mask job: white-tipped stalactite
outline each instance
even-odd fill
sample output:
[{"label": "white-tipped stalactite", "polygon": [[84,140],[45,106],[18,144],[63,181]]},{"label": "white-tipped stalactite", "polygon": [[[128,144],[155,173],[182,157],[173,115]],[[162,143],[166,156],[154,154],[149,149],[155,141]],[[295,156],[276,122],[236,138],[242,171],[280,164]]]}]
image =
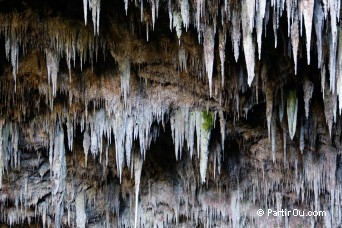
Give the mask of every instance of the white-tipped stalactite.
[{"label": "white-tipped stalactite", "polygon": [[293,90],[289,92],[287,100],[287,114],[288,128],[291,141],[293,139],[296,132],[297,125],[297,121],[298,103],[297,92]]}]

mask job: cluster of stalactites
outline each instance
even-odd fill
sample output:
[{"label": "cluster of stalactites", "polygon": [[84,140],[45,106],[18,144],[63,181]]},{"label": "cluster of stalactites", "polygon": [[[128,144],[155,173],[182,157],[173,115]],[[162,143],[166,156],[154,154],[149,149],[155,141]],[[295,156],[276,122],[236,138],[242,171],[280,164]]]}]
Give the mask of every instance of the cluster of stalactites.
[{"label": "cluster of stalactites", "polygon": [[[121,181],[123,169],[126,165],[134,174],[135,188],[135,226],[137,226],[140,179],[143,161],[151,142],[157,138],[159,131],[152,127],[154,122],[164,125],[165,119],[169,110],[164,108],[163,103],[149,103],[145,101],[134,101],[135,103],[120,104],[118,96],[117,100],[110,101],[105,109],[99,109],[85,116],[80,119],[73,115],[56,109],[53,110],[49,121],[45,122],[49,137],[48,151],[50,166],[50,175],[52,194],[50,209],[54,211],[55,225],[59,227],[61,225],[64,212],[65,202],[67,196],[66,187],[67,172],[66,161],[67,148],[72,151],[74,134],[76,125],[80,126],[83,133],[83,144],[85,156],[85,166],[87,166],[87,157],[90,150],[93,157],[99,157],[101,162],[104,162],[108,166],[109,148],[111,144],[115,144],[115,157],[118,177]],[[197,134],[197,155],[199,159],[201,182],[206,181],[209,152],[209,143],[211,132],[211,128],[206,127],[202,111],[190,111],[190,107],[179,107],[175,113],[170,114],[172,133],[176,146],[176,159],[183,149],[184,140],[187,141],[189,151],[192,157],[195,150],[195,137]],[[4,120],[0,125],[0,146],[0,175],[6,169],[5,165],[11,160],[17,159],[11,155],[17,154],[18,148],[11,148],[18,144],[18,129],[14,123],[4,124]],[[83,227],[86,223],[85,202],[86,195],[81,189],[79,194],[75,195],[76,219],[77,226]],[[220,173],[221,161],[221,146],[215,152],[215,165],[219,164],[217,169]],[[43,225],[51,222],[46,220],[47,206],[40,205],[39,210],[44,214]],[[134,140],[139,142],[140,152],[134,152],[133,146]],[[103,152],[105,155],[105,162],[101,160]],[[223,124],[221,131],[225,131]],[[16,220],[12,224],[22,221]],[[220,112],[220,118],[224,113]],[[67,129],[63,130],[63,124]],[[67,140],[67,145],[63,144]]]},{"label": "cluster of stalactites", "polygon": [[[153,104],[141,101],[134,102],[134,104],[129,103],[126,107],[134,107],[134,109],[127,108],[120,104],[120,99],[113,102],[119,102],[117,103],[111,103],[111,106],[106,109],[101,109],[88,116],[85,121],[81,126],[84,135],[83,138],[83,145],[85,156],[85,166],[87,163],[87,158],[89,150],[93,156],[95,156],[104,150],[106,159],[105,163],[108,164],[108,152],[112,139],[112,133],[114,136],[114,142],[116,154],[117,172],[121,181],[122,171],[125,165],[129,168],[133,168],[132,163],[132,149],[134,141],[139,140],[140,155],[144,157],[152,141],[156,139],[158,135],[158,131],[154,130],[151,125],[155,122],[160,123],[164,123],[164,116],[167,110],[160,104]],[[107,139],[107,145],[103,146],[103,138]]]},{"label": "cluster of stalactites", "polygon": [[[205,118],[206,114],[204,114],[200,111],[190,111],[189,107],[184,107],[179,109],[174,112],[170,119],[172,134],[173,139],[175,147],[175,154],[176,160],[181,159],[182,155],[183,147],[186,142],[189,153],[191,158],[193,157],[195,151],[197,151],[197,157],[199,158],[200,166],[199,164],[200,170],[201,182],[203,183],[207,181],[206,172],[208,164],[209,149],[210,151],[209,145],[211,134],[211,127]],[[220,126],[222,137],[221,146],[214,149],[214,156],[218,159],[214,159],[214,163],[217,168],[217,169],[220,174],[221,161],[219,158],[221,156],[221,152],[224,148],[225,128],[225,122],[222,111],[219,114]],[[216,119],[217,113],[212,114]],[[195,137],[197,141],[195,144]],[[215,167],[214,174],[216,171]],[[195,145],[197,145],[196,149]]]},{"label": "cluster of stalactites", "polygon": [[[337,48],[339,36],[339,30],[338,26],[341,4],[340,0],[322,1],[316,0],[276,1],[257,0],[237,2],[233,0],[213,3],[202,0],[188,1],[190,0],[179,0],[175,2],[169,1],[167,2],[171,30],[175,29],[180,43],[183,27],[186,32],[191,24],[197,29],[199,42],[203,42],[204,56],[204,62],[209,84],[209,95],[212,96],[212,85],[215,38],[216,32],[220,38],[219,42],[221,70],[224,68],[225,61],[224,52],[226,39],[220,39],[227,34],[231,34],[231,40],[233,45],[235,60],[238,62],[241,36],[248,77],[247,83],[250,87],[254,79],[255,51],[257,45],[258,55],[259,61],[261,57],[262,43],[262,35],[266,33],[267,24],[271,21],[273,25],[274,39],[274,46],[277,47],[277,33],[279,26],[280,17],[286,12],[288,32],[291,41],[288,45],[292,45],[292,52],[294,63],[295,72],[297,75],[298,50],[300,39],[305,36],[307,57],[307,64],[311,64],[311,39],[313,27],[316,33],[317,41],[318,67],[321,68],[324,63],[322,53],[323,45],[322,40],[327,37],[330,52],[329,56],[330,90],[334,93],[336,82],[340,76],[335,74],[339,71],[336,60],[338,56]],[[85,23],[87,23],[87,19],[88,5],[92,12],[92,16],[94,27],[94,33],[99,34],[99,24],[100,0],[83,0]],[[151,21],[145,21],[144,0],[140,0],[141,14],[141,20],[146,23],[147,34],[150,26],[154,29],[159,9],[160,1],[156,0],[148,0],[145,4],[151,7]],[[124,0],[126,13],[127,14],[129,0]],[[254,30],[255,28],[257,44],[254,41]],[[224,79],[224,69],[222,75]]]},{"label": "cluster of stalactites", "polygon": [[[123,168],[133,169],[132,162],[132,153],[134,141],[138,141],[140,150],[141,157],[145,157],[146,152],[149,148],[152,141],[156,140],[159,134],[158,128],[153,127],[153,123],[163,124],[166,122],[165,116],[170,115],[172,134],[175,145],[175,150],[176,160],[180,159],[185,141],[191,158],[196,150],[200,164],[201,180],[205,183],[209,151],[209,144],[212,126],[206,126],[205,120],[202,111],[190,111],[190,107],[181,107],[171,114],[169,112],[169,107],[164,106],[163,102],[156,102],[152,103],[145,100],[136,99],[127,101],[126,105],[120,102],[120,95],[115,99],[108,102],[108,106],[97,110],[92,113],[83,113],[81,118],[60,109],[53,109],[50,117],[44,122],[49,138],[49,158],[52,169],[52,180],[61,184],[53,187],[59,190],[53,194],[58,198],[64,197],[63,183],[65,174],[65,157],[64,138],[66,138],[68,149],[72,152],[76,128],[76,126],[80,126],[83,133],[83,145],[85,157],[85,167],[87,164],[89,151],[93,157],[98,156],[102,158],[101,154],[105,152],[105,164],[108,165],[108,158],[109,148],[112,143],[115,145],[115,151],[117,174],[121,181]],[[2,145],[0,148],[0,177],[7,168],[7,165],[10,160],[17,167],[19,162],[18,149],[19,130],[18,125],[14,122],[4,123],[0,125],[0,141]],[[219,112],[222,137],[224,141],[225,128],[225,124],[222,111]],[[221,151],[221,145],[215,156],[220,157]],[[61,126],[66,125],[66,132],[65,137]],[[218,170],[220,173],[220,159],[217,158]],[[216,119],[217,113],[212,114]],[[60,124],[55,126],[56,121]],[[0,186],[2,178],[0,179]]]},{"label": "cluster of stalactites", "polygon": [[[2,22],[0,25],[0,35],[5,39],[5,51],[6,57],[10,62],[13,68],[12,73],[16,88],[17,75],[20,69],[20,54],[23,55],[27,53],[27,49],[30,45],[37,37],[29,33],[29,29],[35,30],[39,30],[40,34],[39,35],[45,39],[41,47],[44,51],[46,56],[47,73],[48,82],[52,84],[52,94],[49,95],[50,100],[55,97],[57,88],[57,79],[60,59],[65,58],[69,70],[70,78],[71,80],[71,71],[72,67],[75,67],[77,58],[79,58],[80,67],[82,68],[86,61],[88,61],[92,64],[97,60],[99,48],[105,53],[106,45],[103,39],[99,38],[99,36],[94,37],[93,33],[87,27],[79,26],[77,27],[68,21],[60,18],[56,18],[48,19],[41,25],[38,23],[39,17],[29,19],[19,13],[12,13],[10,14],[0,14],[0,19]],[[95,2],[88,4],[94,8],[100,4]],[[29,20],[36,20],[37,23],[28,23]]]},{"label": "cluster of stalactites", "polygon": [[[111,111],[100,109],[89,115],[81,127],[83,132],[83,144],[86,164],[89,151],[95,156],[99,155],[101,163],[101,153],[105,153],[106,163],[108,165],[108,154],[111,141],[114,139],[117,174],[121,182],[123,167],[130,168],[135,181],[134,202],[135,206],[134,215],[134,223],[129,219],[125,220],[124,223],[131,221],[130,225],[138,226],[138,222],[143,223],[145,218],[139,213],[141,209],[139,205],[139,192],[142,167],[146,151],[149,147],[152,141],[157,138],[158,132],[152,127],[154,122],[161,123],[165,122],[165,116],[169,116],[171,125],[172,135],[175,146],[175,154],[177,160],[181,159],[183,147],[187,142],[187,150],[192,158],[196,150],[199,164],[201,183],[208,181],[207,167],[210,159],[214,162],[214,179],[216,170],[220,173],[221,169],[222,153],[222,149],[224,142],[216,143],[212,146],[209,145],[212,125],[215,121],[217,115],[220,119],[220,125],[223,141],[225,137],[225,123],[222,111],[208,114],[203,114],[207,111],[191,111],[190,107],[180,107],[169,114],[170,110],[163,109],[161,104],[151,104],[146,102],[144,103],[134,103],[135,108],[131,110],[126,108],[131,105],[111,106]],[[79,223],[84,224],[83,203],[83,195],[76,199],[81,213]],[[139,141],[140,152],[137,153],[133,147],[133,141]],[[178,213],[169,215],[178,220]],[[211,147],[213,151],[213,158],[209,158]],[[102,145],[105,137],[108,145]],[[171,217],[166,221],[168,225],[172,220]],[[210,119],[209,123],[206,118]]]},{"label": "cluster of stalactites", "polygon": [[[342,104],[342,30],[338,26],[341,9],[341,2],[337,0],[326,1],[312,0],[284,1],[272,1],[258,0],[237,2],[233,1],[226,1],[212,4],[204,0],[191,1],[187,0],[179,0],[175,2],[170,1],[166,3],[170,22],[170,31],[175,30],[181,46],[178,53],[180,69],[187,70],[187,57],[185,49],[181,44],[183,30],[188,31],[189,26],[193,25],[197,30],[199,42],[203,45],[203,62],[209,85],[209,96],[213,97],[213,78],[215,54],[215,45],[219,50],[219,58],[216,62],[220,63],[222,87],[224,86],[225,70],[226,40],[230,35],[235,60],[238,61],[241,43],[244,54],[247,72],[247,85],[252,86],[255,73],[256,49],[258,58],[261,59],[262,41],[263,34],[266,34],[267,23],[272,23],[274,35],[274,46],[277,47],[277,35],[281,16],[287,17],[288,36],[290,41],[287,45],[291,46],[295,74],[298,74],[298,61],[300,42],[306,41],[306,54],[307,64],[311,65],[311,36],[314,31],[316,35],[316,46],[318,61],[318,68],[322,69],[321,75],[323,98],[326,98],[326,117],[330,132],[333,124],[336,120],[336,109],[341,114]],[[146,2],[140,0],[142,22],[146,23],[147,33],[150,26],[154,29],[159,9],[160,1],[150,0]],[[287,111],[289,120],[288,127],[291,140],[294,136],[297,122],[296,103],[294,99],[289,99]],[[313,91],[313,85],[306,80],[303,88],[305,95],[305,116],[307,120],[309,113],[309,104]],[[122,73],[122,90],[125,98],[129,82],[125,73]],[[276,129],[271,127],[271,123],[275,122],[275,118],[270,118],[272,113],[267,113],[268,119],[269,136]],[[151,7],[151,21],[145,21],[145,9],[146,5]],[[326,67],[329,71],[329,90],[325,90]],[[125,0],[125,9],[127,14],[130,1]],[[85,14],[86,19],[88,1],[84,0]],[[330,50],[326,53],[322,50],[324,46],[328,46]],[[218,36],[218,45],[215,44],[215,36]],[[94,29],[98,22],[94,20]],[[327,64],[323,59],[328,59]]]},{"label": "cluster of stalactites", "polygon": [[11,164],[11,168],[17,168],[20,166],[20,162],[19,139],[19,128],[18,124],[14,122],[6,121],[2,118],[0,121],[0,189],[2,188],[2,184],[3,174],[9,169],[8,164]]},{"label": "cluster of stalactites", "polygon": [[[292,46],[292,51],[296,74],[297,68],[298,47],[301,41],[301,37],[305,37],[307,50],[307,63],[310,64],[310,52],[311,34],[315,31],[317,39],[318,67],[321,68],[321,87],[323,98],[327,98],[326,105],[327,123],[331,132],[332,126],[336,119],[336,110],[342,111],[342,30],[338,26],[340,11],[340,1],[321,2],[312,0],[269,2],[260,0],[256,1],[242,1],[236,4],[231,1],[226,1],[220,5],[214,4],[210,5],[205,0],[197,1],[182,0],[172,3],[170,0],[167,4],[170,18],[170,30],[175,29],[180,42],[182,37],[182,30],[187,31],[192,23],[198,31],[199,39],[203,46],[203,59],[204,67],[209,83],[209,96],[213,95],[214,62],[221,63],[220,71],[222,84],[224,87],[225,69],[226,40],[230,36],[232,44],[235,60],[239,61],[240,43],[243,47],[248,77],[247,82],[250,87],[254,81],[255,50],[258,49],[258,56],[261,57],[262,34],[266,33],[265,29],[272,16],[272,20],[275,37],[275,46],[278,40],[276,36],[280,18],[285,11],[288,23],[288,35],[291,41],[287,44]],[[105,49],[105,43],[99,37],[88,31],[86,26],[75,29],[68,29],[67,22],[55,19],[46,21],[46,26],[43,26],[42,33],[48,40],[49,47],[45,48],[48,81],[52,86],[52,91],[40,91],[48,96],[51,109],[53,108],[53,98],[56,96],[59,64],[61,58],[65,58],[70,72],[73,62],[75,67],[76,56],[80,57],[81,70],[86,59],[93,63],[93,58],[97,56],[99,48]],[[1,16],[0,34],[5,37],[5,52],[12,65],[14,81],[18,72],[20,47],[23,47],[23,54],[30,38],[25,36],[30,25],[17,14],[15,13],[7,17]],[[118,62],[121,76],[121,91],[125,101],[129,95],[131,62],[128,58]],[[84,0],[84,14],[86,23],[88,9],[91,9],[95,32],[99,33],[100,0]],[[178,54],[181,70],[187,70],[187,53],[182,43]],[[159,11],[159,1],[150,0],[153,28]],[[329,71],[329,90],[325,90],[326,74],[326,67]],[[215,45],[219,50],[219,60],[215,61]],[[322,52],[322,46],[329,46],[329,52]],[[306,118],[308,114],[308,102],[305,102]],[[129,2],[125,0],[125,6],[127,11]],[[268,125],[270,130],[271,119],[268,117]],[[218,37],[218,44],[215,44],[215,36]],[[141,7],[144,8],[144,1],[141,0]],[[256,31],[257,49],[254,37]],[[329,54],[329,58],[325,58],[325,54]],[[326,64],[325,59],[330,59]],[[142,14],[146,13],[142,9]]]},{"label": "cluster of stalactites", "polygon": [[[108,164],[108,150],[112,140],[111,136],[114,135],[114,142],[116,154],[117,172],[121,181],[122,171],[124,167],[133,169],[132,162],[132,152],[133,142],[139,140],[140,153],[143,158],[152,141],[157,138],[159,131],[154,129],[151,125],[155,122],[160,123],[165,123],[164,117],[168,110],[148,103],[134,103],[135,110],[131,111],[124,109],[119,110],[119,106],[111,107],[115,112],[107,112],[103,109],[98,110],[88,117],[84,125],[82,125],[83,137],[83,145],[85,156],[85,166],[87,163],[89,150],[93,156],[104,152],[106,160],[105,163]],[[184,143],[187,142],[187,148],[192,158],[196,149],[197,157],[199,158],[202,182],[206,182],[206,174],[209,150],[209,144],[211,132],[211,126],[206,127],[205,120],[201,111],[190,111],[189,107],[180,107],[178,110],[171,114],[170,119],[173,139],[175,146],[175,155],[177,160],[181,159]],[[223,134],[222,139],[224,141],[225,125],[223,117],[223,113],[219,111],[221,133]],[[222,147],[220,146],[215,155],[220,156]],[[217,159],[218,170],[220,173],[220,159]],[[103,146],[103,138],[107,139],[107,145]],[[211,114],[216,118],[217,114]],[[73,123],[68,126],[73,127]],[[197,139],[197,143],[195,145],[195,139]],[[225,144],[222,140],[221,145]]]},{"label": "cluster of stalactites", "polygon": [[[101,0],[83,0],[84,19],[86,25],[87,23],[87,17],[88,10],[92,10],[91,11],[91,13],[94,30],[94,34],[99,34],[100,12],[100,8]],[[88,8],[89,6],[89,9]]]},{"label": "cluster of stalactites", "polygon": [[[179,107],[170,112],[170,104],[159,102],[135,99],[128,99],[125,105],[120,102],[120,95],[115,99],[105,102],[107,106],[102,109],[95,110],[79,118],[62,110],[54,109],[46,126],[41,126],[49,130],[49,149],[51,188],[52,189],[50,211],[54,211],[55,224],[60,224],[67,199],[66,182],[66,152],[65,137],[69,147],[72,151],[74,134],[76,124],[81,127],[85,157],[91,152],[92,156],[98,156],[101,163],[101,153],[106,153],[106,165],[108,161],[109,146],[114,144],[118,179],[121,179],[122,171],[125,166],[131,169],[135,181],[134,198],[135,209],[130,216],[135,220],[129,225],[150,224],[154,222],[147,221],[141,207],[144,202],[139,201],[140,182],[143,160],[152,141],[157,138],[158,132],[152,127],[156,122],[162,124],[166,122],[166,116],[170,117],[172,136],[174,141],[176,158],[181,159],[185,144],[191,156],[197,156],[199,161],[199,171],[198,178],[200,183],[208,182],[208,166],[213,163],[215,169],[209,169],[220,172],[221,163],[223,159],[222,149],[224,142],[225,123],[222,110],[212,114],[213,120],[209,121],[210,116],[207,111],[195,111],[190,107]],[[287,181],[273,180],[257,183],[257,178],[251,176],[251,181],[242,182],[231,194],[222,194],[221,198],[214,194],[200,192],[197,196],[202,203],[199,209],[195,208],[193,201],[190,197],[186,198],[197,183],[192,183],[186,186],[186,190],[176,189],[173,195],[177,196],[181,192],[185,192],[184,196],[175,201],[169,218],[165,217],[164,224],[172,224],[183,215],[190,220],[200,220],[209,224],[212,218],[219,219],[224,223],[230,222],[233,227],[243,226],[242,221],[253,221],[253,215],[248,214],[246,208],[275,205],[280,208],[283,198],[280,189],[284,189],[295,192],[300,202],[316,210],[325,210],[329,213],[324,223],[333,226],[340,221],[341,186],[335,174],[338,168],[338,154],[332,150],[320,155],[317,161],[311,153],[303,152],[303,169],[299,168],[297,150],[291,150],[288,154],[295,157],[289,157],[287,163],[295,169],[291,171],[297,177]],[[5,165],[16,157],[12,155],[19,150],[14,148],[18,133],[18,125],[10,122],[0,121],[2,128],[0,132],[2,147],[0,147],[0,171],[6,170]],[[298,98],[295,90],[284,95],[283,107],[288,117],[289,130],[291,139],[295,133],[298,108]],[[77,226],[84,227],[87,223],[87,210],[90,206],[86,199],[93,199],[81,190],[74,196]],[[219,119],[222,137],[222,142],[211,140],[213,145],[209,145],[211,134],[209,122],[214,124],[216,115]],[[313,90],[312,82],[303,81],[304,102],[310,102]],[[42,203],[37,210],[42,213],[44,224],[52,223],[46,217],[47,209]],[[24,220],[12,214],[7,216],[7,220],[13,224],[17,224]],[[271,118],[271,136],[276,138],[274,115]],[[140,150],[138,153],[133,153],[133,141],[138,141]],[[327,193],[332,197],[326,198],[323,204],[319,199],[321,195]],[[119,222],[124,223],[130,222],[124,212]],[[327,201],[332,205],[329,210],[324,207]],[[188,208],[184,209],[181,202],[187,202]],[[312,197],[314,201],[307,202],[306,197]],[[271,90],[266,95],[273,94]],[[66,131],[60,126],[66,126]],[[26,196],[19,200],[24,201]],[[279,156],[276,156],[279,164]],[[302,126],[301,135],[304,131]],[[250,188],[251,182],[254,187]],[[221,213],[221,217],[216,216]]]}]

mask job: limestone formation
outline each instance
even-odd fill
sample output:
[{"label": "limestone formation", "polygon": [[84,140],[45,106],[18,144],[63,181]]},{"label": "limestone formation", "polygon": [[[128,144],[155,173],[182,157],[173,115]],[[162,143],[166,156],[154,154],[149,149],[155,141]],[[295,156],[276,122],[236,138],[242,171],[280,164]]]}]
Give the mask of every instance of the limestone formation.
[{"label": "limestone formation", "polygon": [[[342,223],[342,117],[342,45],[341,0],[116,0],[60,0],[54,1],[32,0],[0,0],[0,109],[0,226],[83,227],[340,227]],[[325,211],[321,216],[267,216],[269,210]],[[263,209],[266,214],[258,217],[257,209]]]}]

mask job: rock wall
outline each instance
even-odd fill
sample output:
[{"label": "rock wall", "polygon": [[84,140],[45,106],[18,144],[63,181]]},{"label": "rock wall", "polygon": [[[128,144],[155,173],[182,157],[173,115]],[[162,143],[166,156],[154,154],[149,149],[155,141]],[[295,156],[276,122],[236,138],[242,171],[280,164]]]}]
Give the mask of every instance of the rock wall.
[{"label": "rock wall", "polygon": [[[137,0],[133,1],[89,0],[77,1],[1,0],[0,6],[0,97],[0,226],[87,227],[334,227],[342,227],[342,158],[341,154],[342,66],[342,31],[340,19],[342,15],[340,0],[242,0],[209,1],[205,0]],[[273,211],[292,210],[289,216],[266,216],[269,209]],[[309,211],[324,212],[321,216],[295,216],[295,210],[305,213]],[[258,216],[257,209],[263,209],[266,215]]]}]

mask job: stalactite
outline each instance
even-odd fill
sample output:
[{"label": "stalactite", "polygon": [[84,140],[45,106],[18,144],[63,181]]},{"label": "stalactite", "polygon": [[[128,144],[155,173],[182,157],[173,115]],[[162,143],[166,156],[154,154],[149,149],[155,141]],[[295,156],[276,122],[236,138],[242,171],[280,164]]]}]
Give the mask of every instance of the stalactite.
[{"label": "stalactite", "polygon": [[232,14],[232,34],[231,36],[233,47],[235,61],[238,62],[240,49],[240,47],[241,31],[240,33],[241,25],[239,11],[233,11]]},{"label": "stalactite", "polygon": [[171,117],[171,122],[172,136],[174,141],[175,147],[175,156],[177,161],[181,156],[180,154],[183,148],[185,129],[185,128],[189,126],[184,125],[187,123],[187,119],[189,118],[189,114],[188,109],[183,109],[178,111],[177,111],[173,117]]},{"label": "stalactite", "polygon": [[297,121],[298,104],[298,100],[297,96],[296,91],[290,91],[290,92],[287,99],[287,111],[288,127],[290,138],[292,141],[296,131]]},{"label": "stalactite", "polygon": [[13,67],[12,73],[15,84],[15,89],[16,87],[16,79],[18,71],[19,65],[19,46],[17,42],[13,40],[11,40],[11,44],[10,48],[11,52],[11,59],[12,69]]},{"label": "stalactite", "polygon": [[72,124],[70,119],[68,118],[66,125],[67,125],[67,130],[68,146],[69,150],[72,151],[73,147],[73,143],[74,131],[73,131],[74,129],[73,124]]},{"label": "stalactite", "polygon": [[339,113],[341,116],[342,112],[342,29],[339,29],[339,36],[338,49],[337,54],[338,52],[337,61],[337,72],[336,70],[337,78],[337,92],[336,92],[338,96],[339,108]]},{"label": "stalactite", "polygon": [[178,50],[179,66],[180,70],[182,71],[186,70],[184,71],[187,71],[187,55],[186,51],[183,46],[180,46],[179,50]]},{"label": "stalactite", "polygon": [[56,54],[53,52],[49,50],[46,50],[46,61],[48,76],[48,84],[49,82],[49,85],[51,80],[52,88],[52,94],[54,98],[56,96],[57,86],[57,79],[59,68],[59,60]]},{"label": "stalactite", "polygon": [[88,129],[86,129],[83,135],[83,148],[85,156],[85,167],[87,167],[88,154],[90,147],[90,136],[87,130]]},{"label": "stalactite", "polygon": [[84,19],[85,25],[87,25],[87,19],[88,5],[88,0],[83,0],[83,5]]},{"label": "stalactite", "polygon": [[298,65],[297,58],[298,52],[299,38],[299,34],[298,21],[297,16],[294,20],[293,24],[291,26],[291,36],[292,52],[293,54],[295,74],[297,74],[297,63]]},{"label": "stalactite", "polygon": [[194,1],[196,2],[196,19],[195,24],[198,30],[199,30],[201,17],[202,17],[203,11],[204,0],[198,0]]},{"label": "stalactite", "polygon": [[127,99],[127,97],[129,94],[130,83],[131,71],[131,67],[130,62],[127,58],[122,61],[119,62],[119,68],[121,76],[121,92],[123,96],[125,103]]},{"label": "stalactite", "polygon": [[211,98],[212,96],[212,79],[213,75],[214,59],[214,54],[215,36],[214,29],[211,27],[207,27],[204,33],[204,40],[203,45],[204,49],[204,53],[205,67],[209,83],[209,94]]},{"label": "stalactite", "polygon": [[310,59],[311,53],[310,55],[311,39],[312,25],[314,10],[314,5],[315,1],[313,0],[302,0],[300,3],[303,5],[300,7],[302,11],[301,14],[303,15],[305,27],[306,39],[307,58],[307,62],[309,66],[310,64]]},{"label": "stalactite", "polygon": [[324,15],[323,11],[322,6],[319,2],[320,1],[315,1],[314,14],[314,19],[315,31],[317,39],[317,50],[318,56],[317,54],[318,60],[318,68],[321,68],[322,62],[322,36],[324,21]]},{"label": "stalactite", "polygon": [[100,17],[100,10],[101,0],[83,0],[83,7],[85,24],[87,24],[87,13],[88,9],[87,7],[88,5],[92,13],[92,19],[94,30],[94,34],[99,35]]},{"label": "stalactite", "polygon": [[85,203],[85,195],[83,189],[76,197],[75,201],[76,211],[76,221],[77,227],[81,228],[85,228],[86,222],[86,218],[85,208],[86,210]]},{"label": "stalactite", "polygon": [[256,16],[257,14],[256,21],[257,41],[258,45],[258,53],[259,61],[261,58],[261,53],[262,41],[263,23],[265,15],[266,4],[266,0],[259,0],[259,4],[256,6],[259,6],[259,9],[256,10]]},{"label": "stalactite", "polygon": [[323,101],[325,98],[325,89],[326,85],[325,87],[326,73],[325,64],[323,64],[321,68],[321,89]]},{"label": "stalactite", "polygon": [[[174,11],[172,15],[172,27],[175,28],[176,33],[179,40],[180,40],[182,33],[182,21],[181,14],[179,12],[175,11]],[[170,20],[171,22],[171,19]]]},{"label": "stalactite", "polygon": [[139,197],[140,183],[141,173],[142,169],[143,161],[140,155],[136,153],[135,152],[134,159],[134,173],[135,191],[135,211],[134,216],[135,214],[134,223],[134,227],[137,227],[138,217],[138,207]]},{"label": "stalactite", "polygon": [[300,150],[303,155],[305,145],[304,138],[304,127],[302,122],[300,130],[300,141],[299,139],[300,143]]},{"label": "stalactite", "polygon": [[222,87],[224,86],[225,70],[225,66],[224,68],[225,62],[225,51],[226,39],[225,32],[224,32],[220,30],[219,33],[219,52],[221,67],[221,83]]},{"label": "stalactite", "polygon": [[186,30],[187,31],[189,27],[190,21],[190,19],[189,4],[188,0],[180,0],[180,4],[182,19],[183,24]]},{"label": "stalactite", "polygon": [[250,87],[254,78],[255,56],[255,49],[254,44],[252,38],[253,24],[254,10],[254,6],[255,2],[253,1],[252,0],[253,4],[252,3],[247,1],[242,3],[242,19],[243,41],[243,45],[245,56],[246,65],[247,69],[248,78],[247,82]]},{"label": "stalactite", "polygon": [[336,62],[337,46],[337,42],[335,41],[336,37],[332,36],[330,37],[329,54],[330,52],[329,59],[329,74],[330,90],[334,95],[336,88]]},{"label": "stalactite", "polygon": [[52,163],[50,164],[52,171],[51,179],[52,189],[52,204],[55,209],[55,226],[60,228],[61,224],[64,210],[64,203],[66,191],[66,163],[64,143],[64,135],[62,130],[58,126],[53,141],[53,145],[50,145],[50,147],[53,147]]},{"label": "stalactite", "polygon": [[[152,29],[154,30],[155,23],[156,17],[156,5],[155,0],[151,0],[150,2],[151,6],[152,22]],[[148,27],[147,25],[146,27]]]},{"label": "stalactite", "polygon": [[231,211],[233,212],[232,215],[232,226],[233,228],[241,226],[240,225],[240,195],[238,190],[232,193],[230,205]]},{"label": "stalactite", "polygon": [[199,149],[200,167],[200,171],[201,181],[203,184],[206,180],[206,173],[208,164],[209,146],[210,137],[211,133],[211,129],[213,124],[213,117],[211,113],[208,113],[204,111],[202,114],[198,113],[196,113],[196,120],[197,138],[197,142],[199,145]]}]

